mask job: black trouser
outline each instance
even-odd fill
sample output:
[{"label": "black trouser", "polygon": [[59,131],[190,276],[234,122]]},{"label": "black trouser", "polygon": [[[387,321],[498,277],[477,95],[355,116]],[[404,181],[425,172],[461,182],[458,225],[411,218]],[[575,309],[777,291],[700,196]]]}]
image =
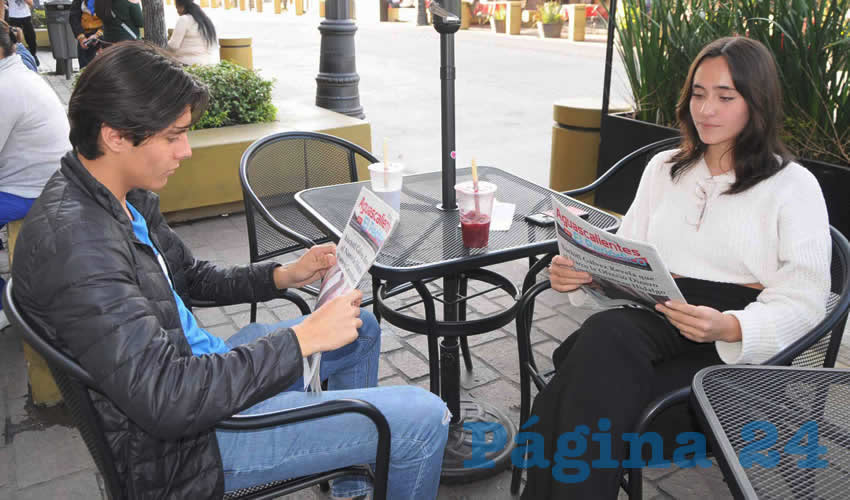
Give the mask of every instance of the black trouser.
[{"label": "black trouser", "polygon": [[[688,340],[660,315],[642,309],[623,308],[600,312],[592,316],[555,351],[553,358],[558,373],[535,399],[531,414],[540,418],[539,422],[522,430],[540,433],[545,444],[545,458],[553,465],[559,437],[583,425],[588,427],[590,433],[600,433],[599,419],[610,419],[611,451],[611,458],[621,464],[628,456],[623,434],[634,431],[641,412],[654,399],[672,390],[688,386],[696,372],[705,367],[722,363],[713,343],[698,343]],[[551,468],[530,467],[523,500],[556,499],[613,499],[617,497],[622,468],[590,468],[588,479],[574,484],[553,479]],[[709,306],[719,310],[741,309],[756,298],[759,292],[746,287],[689,279],[678,279],[677,283],[689,303]],[[663,424],[659,426],[667,451],[675,448],[674,436],[682,431],[697,430],[685,407],[665,412]],[[586,435],[586,451],[580,456],[570,458],[588,463],[600,458],[600,445]],[[567,475],[575,474],[576,469],[570,468],[563,471]]]},{"label": "black trouser", "polygon": [[22,29],[28,49],[32,54],[36,62],[36,65],[41,65],[37,56],[37,41],[35,31],[32,22],[32,16],[21,18],[15,18],[9,17],[8,22],[10,25],[18,27]]}]

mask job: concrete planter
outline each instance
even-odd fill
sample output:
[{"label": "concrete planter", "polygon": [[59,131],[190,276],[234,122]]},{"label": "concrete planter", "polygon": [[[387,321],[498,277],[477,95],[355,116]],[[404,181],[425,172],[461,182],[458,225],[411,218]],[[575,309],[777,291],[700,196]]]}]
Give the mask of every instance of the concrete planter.
[{"label": "concrete planter", "polygon": [[460,29],[469,29],[472,19],[472,14],[471,5],[466,2],[461,2],[461,24]]},{"label": "concrete planter", "polygon": [[560,38],[563,26],[563,22],[546,24],[538,21],[537,23],[539,38]]},{"label": "concrete planter", "polygon": [[36,35],[37,47],[42,48],[50,48],[50,39],[46,28],[35,28]]},{"label": "concrete planter", "polygon": [[[193,151],[192,157],[184,162],[160,192],[160,208],[170,222],[184,221],[243,211],[242,193],[238,172],[241,157],[246,148],[257,139],[273,133],[296,130],[321,132],[337,136],[371,150],[371,127],[369,122],[350,117],[305,103],[281,102],[275,103],[278,108],[278,122],[244,125],[193,131],[189,132],[189,141]],[[359,178],[368,179],[367,165],[358,165]]]}]

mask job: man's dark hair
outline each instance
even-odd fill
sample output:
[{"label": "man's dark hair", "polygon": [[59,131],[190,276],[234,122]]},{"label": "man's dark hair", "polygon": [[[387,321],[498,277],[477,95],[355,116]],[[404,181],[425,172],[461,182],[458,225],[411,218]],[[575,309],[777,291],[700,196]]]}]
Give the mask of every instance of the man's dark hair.
[{"label": "man's dark hair", "polygon": [[98,143],[102,124],[120,131],[137,146],[152,136],[172,125],[187,108],[191,110],[193,123],[202,115],[208,105],[209,97],[206,87],[184,71],[181,64],[173,59],[161,49],[147,42],[134,41],[119,43],[105,50],[90,63],[82,73],[71,96],[68,111],[70,126],[70,141],[76,152],[89,160],[95,159],[104,154]]}]

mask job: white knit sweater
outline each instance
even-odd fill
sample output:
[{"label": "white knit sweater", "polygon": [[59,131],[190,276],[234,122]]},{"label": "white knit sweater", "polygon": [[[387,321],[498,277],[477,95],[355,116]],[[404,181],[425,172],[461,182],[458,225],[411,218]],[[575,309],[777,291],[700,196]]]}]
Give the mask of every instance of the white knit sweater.
[{"label": "white knit sweater", "polygon": [[[698,279],[737,284],[760,283],[765,287],[756,300],[742,310],[724,311],[735,316],[741,324],[742,342],[716,342],[717,353],[725,363],[758,363],[764,361],[802,336],[823,318],[830,287],[831,242],[825,201],[815,177],[798,163],[791,163],[776,174],[741,193],[730,195],[721,194],[736,180],[733,172],[712,177],[705,161],[701,160],[674,181],[669,176],[675,150],[657,154],[645,169],[634,201],[624,218],[618,235],[654,244],[671,273]],[[697,193],[699,183],[709,192],[702,221],[698,231],[696,225],[701,209]]]}]

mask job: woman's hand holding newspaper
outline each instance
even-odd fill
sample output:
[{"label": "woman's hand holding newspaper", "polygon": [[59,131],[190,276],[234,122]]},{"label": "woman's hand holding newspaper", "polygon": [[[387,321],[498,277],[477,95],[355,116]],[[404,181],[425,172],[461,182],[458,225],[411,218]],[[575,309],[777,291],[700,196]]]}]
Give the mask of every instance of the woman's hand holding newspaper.
[{"label": "woman's hand holding newspaper", "polygon": [[325,352],[339,348],[353,342],[358,336],[357,329],[363,325],[359,317],[362,294],[360,290],[356,289],[330,300],[304,319],[304,321],[292,328],[299,342],[303,358],[317,352]]},{"label": "woman's hand holding newspaper", "polygon": [[323,277],[326,271],[330,269],[336,262],[336,246],[333,242],[325,244],[313,246],[295,262],[288,266],[282,266],[275,269],[274,274],[275,285],[278,289],[293,288],[298,288],[313,282]]},{"label": "woman's hand holding newspaper", "polygon": [[549,267],[550,273],[550,280],[552,288],[560,292],[567,292],[575,290],[580,287],[591,282],[592,278],[589,273],[576,271],[574,268],[574,263],[571,259],[557,254],[553,259]]},{"label": "woman's hand holding newspaper", "polygon": [[735,316],[730,314],[725,314],[715,309],[705,306],[698,306],[686,304],[679,301],[671,300],[663,304],[656,304],[656,310],[664,314],[671,323],[687,338],[693,341],[702,343],[714,341],[735,342],[741,341],[742,337],[740,324]]}]

